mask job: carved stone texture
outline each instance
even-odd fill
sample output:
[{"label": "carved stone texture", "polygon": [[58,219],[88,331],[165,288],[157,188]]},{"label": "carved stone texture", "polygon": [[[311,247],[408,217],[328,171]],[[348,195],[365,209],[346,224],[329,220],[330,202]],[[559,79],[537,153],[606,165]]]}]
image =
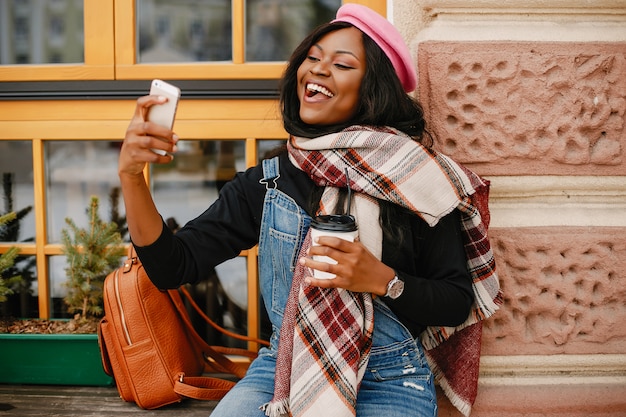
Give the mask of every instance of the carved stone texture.
[{"label": "carved stone texture", "polygon": [[626,175],[626,159],[624,155],[626,144],[626,43],[449,42],[429,41],[418,45],[419,97],[424,107],[430,130],[434,133],[437,148],[457,160],[486,175]]},{"label": "carved stone texture", "polygon": [[495,355],[579,354],[592,353],[626,353],[626,228],[616,227],[599,228],[577,227],[538,227],[534,228],[494,228],[490,230],[490,240],[496,260],[496,265],[504,295],[504,304],[493,317],[485,321],[483,339],[483,353]]}]

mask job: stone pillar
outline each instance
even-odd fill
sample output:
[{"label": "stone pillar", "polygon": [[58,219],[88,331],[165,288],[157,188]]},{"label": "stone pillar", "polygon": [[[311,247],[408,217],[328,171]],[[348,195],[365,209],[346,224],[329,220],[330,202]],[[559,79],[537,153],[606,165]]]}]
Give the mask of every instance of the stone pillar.
[{"label": "stone pillar", "polygon": [[[571,0],[427,0],[393,1],[393,17],[410,42],[417,61],[419,76],[418,96],[423,105],[438,149],[492,181],[490,237],[505,298],[504,306],[493,318],[485,322],[479,393],[471,416],[626,416],[626,0],[575,1]],[[439,416],[461,416],[441,395]]]}]

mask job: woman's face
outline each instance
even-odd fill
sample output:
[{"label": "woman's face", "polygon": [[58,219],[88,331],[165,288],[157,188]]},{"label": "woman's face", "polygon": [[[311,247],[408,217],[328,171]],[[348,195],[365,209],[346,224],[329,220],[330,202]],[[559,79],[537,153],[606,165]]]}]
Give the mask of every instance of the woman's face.
[{"label": "woman's face", "polygon": [[366,65],[366,60],[361,31],[351,27],[332,32],[324,36],[310,48],[307,57],[297,70],[298,88],[298,95],[300,102],[300,117],[304,123],[315,125],[326,125],[337,124],[345,122],[353,116],[358,104],[360,86],[365,73]]}]

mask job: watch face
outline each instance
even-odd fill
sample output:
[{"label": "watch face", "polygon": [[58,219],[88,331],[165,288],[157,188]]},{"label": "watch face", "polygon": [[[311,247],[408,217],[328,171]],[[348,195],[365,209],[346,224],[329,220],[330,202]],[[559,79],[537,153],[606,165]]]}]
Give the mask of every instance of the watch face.
[{"label": "watch face", "polygon": [[399,297],[402,293],[404,289],[404,282],[396,278],[390,283],[390,287],[388,288],[388,292],[387,296],[390,298],[395,299]]}]

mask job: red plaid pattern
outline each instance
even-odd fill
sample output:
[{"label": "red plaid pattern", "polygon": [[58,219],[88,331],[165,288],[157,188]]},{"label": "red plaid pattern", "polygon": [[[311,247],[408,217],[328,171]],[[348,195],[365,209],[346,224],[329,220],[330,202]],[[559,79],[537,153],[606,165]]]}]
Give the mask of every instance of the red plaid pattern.
[{"label": "red plaid pattern", "polygon": [[[355,416],[358,387],[368,362],[373,330],[373,307],[371,294],[358,294],[342,289],[323,289],[304,284],[305,268],[298,263],[295,271],[281,329],[276,372],[274,397],[272,402],[263,406],[267,416]],[[311,244],[311,237],[309,231],[299,252],[306,253]]]}]

